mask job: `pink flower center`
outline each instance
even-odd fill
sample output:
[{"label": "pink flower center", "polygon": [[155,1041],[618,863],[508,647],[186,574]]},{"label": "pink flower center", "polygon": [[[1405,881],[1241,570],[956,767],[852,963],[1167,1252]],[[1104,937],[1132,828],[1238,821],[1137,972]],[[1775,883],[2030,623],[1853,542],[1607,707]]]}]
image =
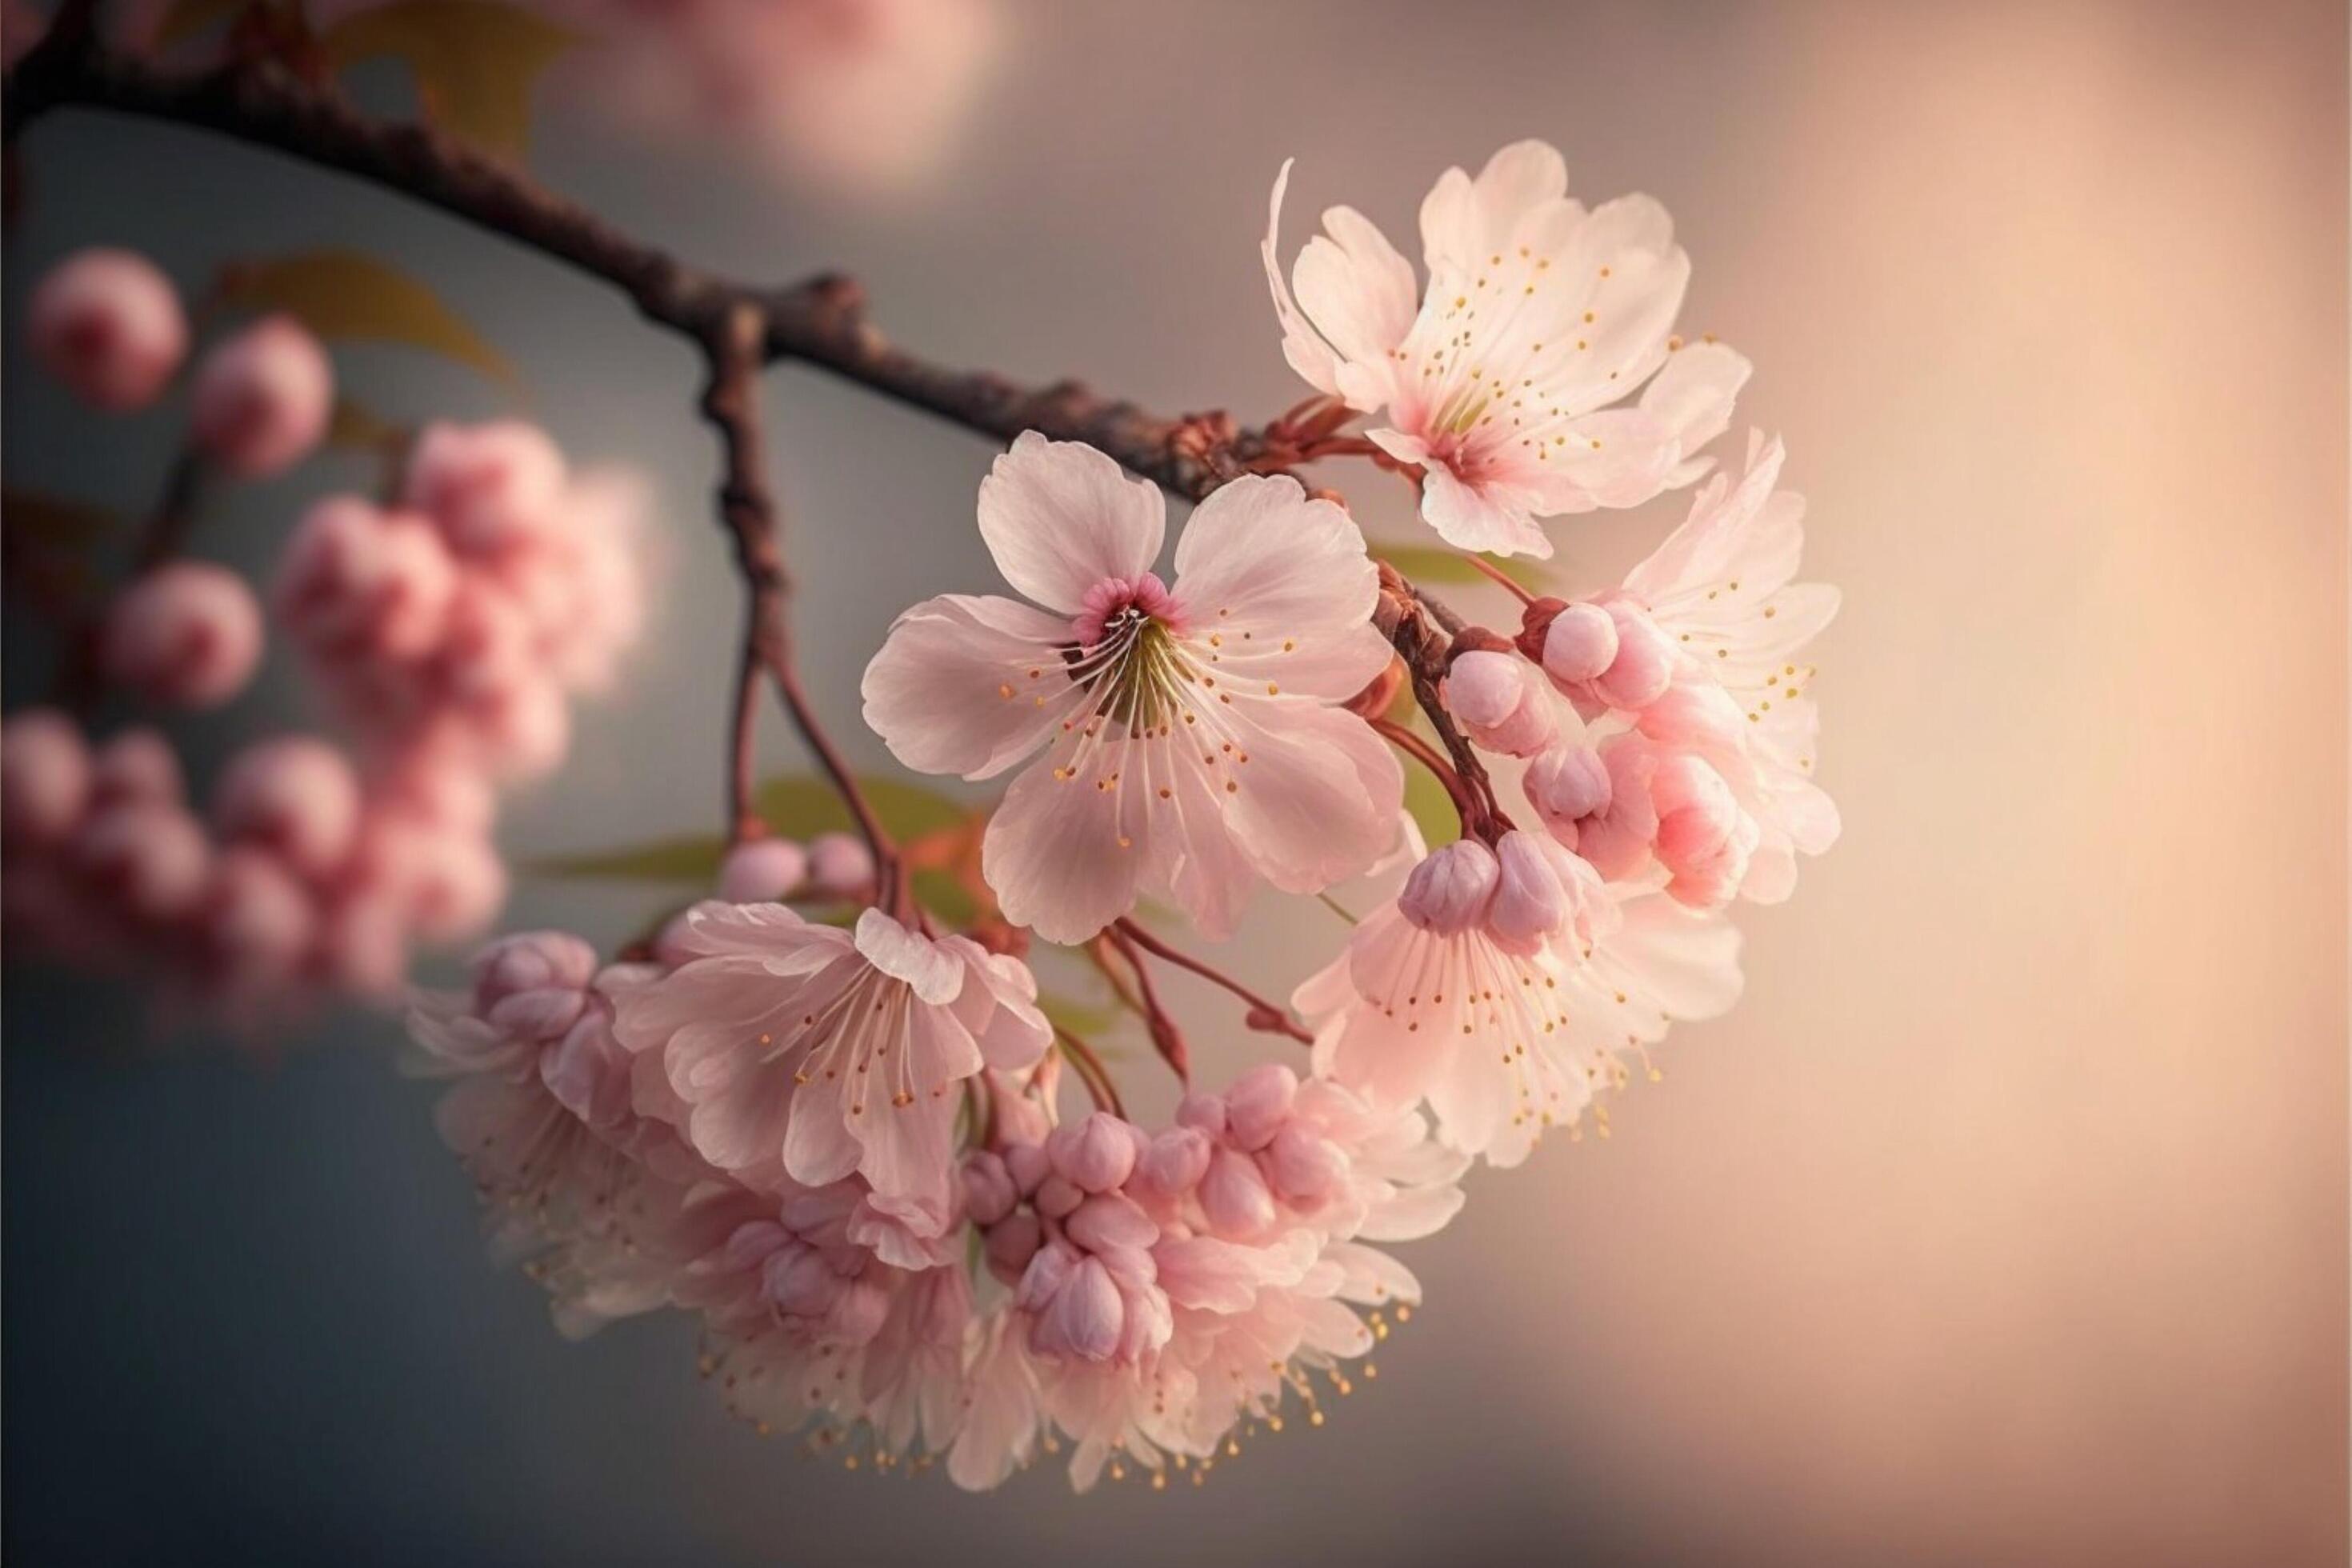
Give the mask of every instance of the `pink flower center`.
[{"label": "pink flower center", "polygon": [[1090,650],[1113,637],[1139,633],[1147,623],[1157,623],[1172,630],[1181,630],[1181,611],[1164,583],[1153,573],[1147,572],[1131,578],[1106,577],[1088,588],[1072,626],[1079,647]]}]

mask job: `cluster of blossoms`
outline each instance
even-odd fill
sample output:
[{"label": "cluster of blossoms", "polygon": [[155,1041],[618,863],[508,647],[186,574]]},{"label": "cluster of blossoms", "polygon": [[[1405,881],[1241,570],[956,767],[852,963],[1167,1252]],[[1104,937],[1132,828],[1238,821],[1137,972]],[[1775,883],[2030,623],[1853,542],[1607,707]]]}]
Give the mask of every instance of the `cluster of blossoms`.
[{"label": "cluster of blossoms", "polygon": [[631,480],[612,473],[570,474],[556,445],[538,427],[509,420],[475,426],[438,424],[425,428],[407,458],[397,504],[382,508],[357,495],[331,496],[308,511],[289,543],[275,582],[275,615],[341,720],[371,756],[434,755],[504,780],[539,777],[559,763],[570,744],[569,695],[609,688],[620,656],[638,637],[644,617],[632,537],[640,500]]},{"label": "cluster of blossoms", "polygon": [[[1015,597],[944,595],[902,614],[864,676],[865,721],[908,768],[980,781],[1019,770],[987,819],[979,861],[998,919],[942,935],[883,857],[820,876],[798,845],[755,838],[729,857],[721,890],[613,966],[568,935],[514,936],[484,952],[470,992],[419,999],[413,1029],[426,1069],[456,1078],[442,1127],[572,1331],[662,1306],[699,1317],[709,1373],[763,1430],[803,1427],[877,1465],[943,1463],[960,1485],[992,1487],[1039,1452],[1070,1447],[1072,1480],[1205,1468],[1297,1397],[1318,1423],[1314,1375],[1339,1387],[1420,1288],[1379,1245],[1428,1235],[1454,1215],[1471,1163],[1516,1164],[1550,1127],[1571,1129],[1675,1022],[1720,1013],[1740,988],[1733,904],[1779,900],[1839,825],[1812,775],[1816,719],[1800,652],[1836,609],[1834,591],[1797,582],[1801,503],[1779,488],[1780,446],[1758,437],[1736,475],[1697,450],[1726,427],[1745,361],[1671,335],[1688,268],[1654,203],[1574,204],[1556,153],[1529,142],[1440,181],[1422,211],[1428,290],[1365,219],[1335,208],[1287,284],[1266,251],[1288,356],[1317,390],[1319,429],[1385,408],[1362,449],[1416,478],[1426,520],[1465,549],[1549,552],[1538,520],[1699,485],[1679,528],[1622,583],[1570,600],[1522,591],[1514,631],[1443,622],[1373,556],[1344,506],[1276,472],[1234,478],[1194,510],[1162,578],[1163,495],[1091,447],[1023,435],[979,488],[979,531]],[[1403,860],[1407,874],[1293,1000],[1313,1033],[1138,922],[1142,900],[1165,900],[1211,938],[1233,933],[1255,885],[1308,895]],[[1128,956],[1156,1043],[1187,1085],[1171,1127],[1134,1122],[1087,1044],[1040,1011],[1032,942]],[[1219,1093],[1197,1089],[1144,973],[1145,952],[1220,979],[1247,1002],[1249,1026],[1312,1041],[1301,1066],[1259,1064]],[[1431,850],[1403,810],[1401,756],[1434,773],[1456,805],[1461,836]],[[811,885],[859,905],[853,928],[811,922],[776,900]],[[1399,648],[1444,752],[1382,713],[1400,683]],[[1065,1068],[1093,1105],[1065,1105]]]},{"label": "cluster of blossoms", "polygon": [[[629,487],[602,475],[572,479],[548,437],[526,425],[426,428],[404,462],[401,510],[341,497],[320,503],[299,527],[279,564],[274,612],[356,741],[354,752],[306,734],[263,739],[229,758],[212,788],[208,824],[190,809],[179,756],[159,731],[133,726],[96,745],[72,714],[47,708],[13,714],[0,731],[8,866],[5,932],[8,946],[89,968],[162,976],[171,991],[250,1025],[327,994],[388,1001],[401,994],[411,946],[478,936],[505,899],[507,874],[490,837],[497,781],[544,772],[568,742],[567,693],[604,686],[641,623]],[[265,613],[243,576],[214,563],[168,557],[142,569],[94,616],[86,636],[92,668],[115,688],[153,708],[216,709],[248,686],[264,655]],[[92,407],[121,414],[154,404],[186,365],[191,336],[178,294],[148,260],[102,248],[68,258],[35,290],[26,331],[39,363]],[[186,464],[206,475],[252,480],[282,473],[319,447],[331,421],[336,387],[326,351],[292,318],[275,314],[211,345],[190,374]]]},{"label": "cluster of blossoms", "polygon": [[[980,487],[979,530],[1016,598],[946,595],[901,615],[864,678],[866,722],[909,768],[980,781],[1020,769],[988,820],[980,859],[1003,924],[941,936],[884,876],[849,930],[809,922],[774,900],[804,882],[799,847],[760,839],[730,857],[724,895],[672,922],[639,961],[604,969],[572,937],[511,938],[482,957],[473,994],[421,1000],[415,1032],[435,1070],[461,1074],[443,1124],[574,1328],[667,1304],[699,1315],[730,1404],[767,1430],[804,1426],[879,1464],[942,1462],[961,1485],[991,1487],[1038,1451],[1071,1447],[1073,1479],[1202,1468],[1298,1394],[1319,1422],[1310,1373],[1339,1385],[1419,1286],[1378,1244],[1424,1236],[1452,1216],[1470,1163],[1517,1163],[1549,1126],[1570,1127],[1674,1021],[1721,1012],[1740,986],[1729,903],[1786,897],[1798,855],[1828,847],[1837,817],[1811,778],[1815,718],[1797,652],[1835,609],[1833,592],[1796,583],[1800,504],[1777,488],[1780,447],[1757,440],[1741,474],[1707,479],[1680,528],[1622,584],[1574,600],[1524,595],[1517,631],[1457,630],[1433,672],[1442,716],[1481,765],[1459,767],[1370,713],[1397,684],[1381,572],[1345,508],[1278,474],[1234,479],[1193,511],[1161,578],[1164,498],[1099,451],[1026,434]],[[1529,144],[1441,182],[1423,214],[1432,292],[1416,305],[1410,272],[1364,221],[1340,209],[1276,297],[1293,361],[1323,394],[1397,421],[1369,439],[1420,477],[1425,516],[1451,540],[1484,549],[1546,549],[1536,516],[1643,500],[1704,477],[1746,363],[1669,336],[1687,268],[1652,203],[1571,204],[1555,154]],[[1315,894],[1383,863],[1402,831],[1412,868],[1295,1004],[1316,1026],[1304,1067],[1258,1065],[1219,1094],[1190,1089],[1165,1130],[1128,1120],[1085,1047],[1040,1014],[1028,943],[1133,939],[1139,900],[1163,898],[1211,937],[1232,933],[1254,887]],[[1395,740],[1440,774],[1461,810],[1462,837],[1428,851],[1403,813]],[[1484,763],[1520,774],[1521,826]],[[1065,1110],[1065,1061],[1096,1104]]]}]

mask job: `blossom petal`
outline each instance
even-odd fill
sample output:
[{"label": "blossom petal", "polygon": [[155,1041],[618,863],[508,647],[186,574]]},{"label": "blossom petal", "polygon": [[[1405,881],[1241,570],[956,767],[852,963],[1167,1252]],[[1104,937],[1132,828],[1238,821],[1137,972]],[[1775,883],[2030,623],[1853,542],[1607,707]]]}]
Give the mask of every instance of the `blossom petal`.
[{"label": "blossom petal", "polygon": [[1055,725],[1084,696],[1069,680],[1058,647],[1073,638],[1068,620],[1002,597],[942,595],[916,605],[900,616],[863,677],[864,719],[903,764],[921,773],[959,774],[975,780],[992,776],[1043,745]]},{"label": "blossom petal", "polygon": [[1112,458],[1085,443],[1055,441],[1029,430],[998,458],[979,490],[978,517],[981,532],[1004,578],[1018,591],[1049,609],[1075,616],[1089,588],[1108,578],[1131,578],[1149,570],[1159,554],[1164,532],[1166,502],[1159,488],[1146,480],[1130,479]]}]

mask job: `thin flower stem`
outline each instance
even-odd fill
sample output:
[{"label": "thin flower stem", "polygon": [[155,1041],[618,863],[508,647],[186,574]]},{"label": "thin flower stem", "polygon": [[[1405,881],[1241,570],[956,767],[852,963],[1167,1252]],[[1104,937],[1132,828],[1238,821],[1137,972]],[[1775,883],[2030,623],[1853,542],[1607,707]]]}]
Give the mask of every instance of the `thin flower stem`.
[{"label": "thin flower stem", "polygon": [[[144,523],[132,552],[132,581],[178,557],[195,521],[197,496],[205,464],[193,446],[184,445],[174,458],[156,504]],[[68,635],[53,701],[86,721],[97,706],[103,686],[100,670],[106,597],[103,594],[88,605],[79,623]]]},{"label": "thin flower stem", "polygon": [[1144,963],[1126,921],[1121,921],[1107,931],[1108,942],[1119,952],[1133,973],[1149,1028],[1156,1049],[1182,1085],[1189,1088],[1191,1080],[1189,1049],[1181,1030],[1160,999],[1148,966]]},{"label": "thin flower stem", "polygon": [[1465,553],[1463,558],[1475,569],[1509,592],[1524,605],[1532,605],[1535,601],[1534,596],[1506,573],[1482,556],[1473,553]]},{"label": "thin flower stem", "polygon": [[1106,1110],[1124,1119],[1126,1112],[1110,1076],[1097,1056],[1080,1037],[1059,1026],[1055,1026],[1055,1035],[1066,1058],[1069,1060],[1097,1109]]},{"label": "thin flower stem", "polygon": [[[884,909],[902,914],[897,850],[849,767],[818,719],[799,678],[790,625],[791,580],[782,555],[779,515],[766,478],[760,418],[760,319],[748,308],[730,312],[722,326],[703,341],[710,374],[700,408],[719,435],[724,470],[718,494],[719,517],[732,537],[748,599],[743,661],[763,665],[796,729],[856,820],[877,861],[877,900]],[[737,832],[749,805],[747,705],[739,701],[735,753],[739,784]]]},{"label": "thin flower stem", "polygon": [[1220,987],[1246,1004],[1253,1011],[1251,1026],[1284,1035],[1302,1044],[1313,1045],[1314,1036],[1294,1021],[1288,1011],[1201,959],[1175,948],[1130,918],[1121,918],[1112,929],[1127,946],[1140,948]]}]

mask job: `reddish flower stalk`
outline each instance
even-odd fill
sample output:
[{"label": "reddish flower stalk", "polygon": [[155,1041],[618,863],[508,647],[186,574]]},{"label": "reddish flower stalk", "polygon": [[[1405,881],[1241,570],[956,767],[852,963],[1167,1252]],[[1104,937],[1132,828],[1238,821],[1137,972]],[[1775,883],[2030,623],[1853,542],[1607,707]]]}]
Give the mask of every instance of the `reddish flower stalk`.
[{"label": "reddish flower stalk", "polygon": [[1509,592],[1524,605],[1533,605],[1535,597],[1506,573],[1481,555],[1466,552],[1463,558],[1483,574]]},{"label": "reddish flower stalk", "polygon": [[1070,1061],[1097,1110],[1107,1110],[1124,1119],[1126,1112],[1108,1069],[1090,1047],[1072,1032],[1056,1026],[1055,1029],[1055,1038],[1066,1059]]},{"label": "reddish flower stalk", "polygon": [[1119,951],[1134,975],[1143,1014],[1156,1049],[1181,1084],[1189,1089],[1191,1081],[1189,1050],[1181,1030],[1160,998],[1157,988],[1139,950],[1131,923],[1122,919],[1105,933],[1108,944]]},{"label": "reddish flower stalk", "polygon": [[[1127,949],[1141,948],[1227,991],[1250,1007],[1249,1026],[1263,1032],[1278,1033],[1307,1046],[1313,1043],[1313,1035],[1295,1021],[1287,1010],[1202,960],[1173,947],[1131,919],[1121,919],[1113,929],[1116,939]],[[1139,974],[1142,973],[1140,963],[1136,963]],[[1130,963],[1136,962],[1130,951]]]}]

